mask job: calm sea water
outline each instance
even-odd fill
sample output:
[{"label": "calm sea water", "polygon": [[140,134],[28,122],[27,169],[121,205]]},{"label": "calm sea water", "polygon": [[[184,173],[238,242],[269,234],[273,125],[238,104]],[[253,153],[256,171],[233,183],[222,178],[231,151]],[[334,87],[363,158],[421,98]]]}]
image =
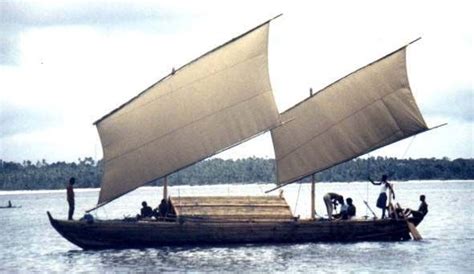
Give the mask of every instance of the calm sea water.
[{"label": "calm sea water", "polygon": [[[19,209],[0,209],[0,223],[2,230],[0,238],[0,272],[18,271],[23,272],[61,272],[65,271],[82,272],[115,272],[119,271],[138,272],[183,271],[200,272],[213,271],[252,272],[429,272],[474,273],[474,229],[472,208],[474,191],[474,181],[428,181],[424,182],[394,182],[398,201],[403,206],[418,208],[418,195],[426,194],[430,212],[418,229],[425,240],[418,242],[413,241],[388,243],[382,242],[366,242],[345,244],[309,243],[301,244],[251,245],[168,247],[143,249],[84,251],[65,240],[50,226],[46,214],[47,209],[57,218],[64,218],[68,215],[64,191],[0,192],[0,205],[6,205],[9,199],[15,205],[22,205]],[[336,192],[354,199],[358,216],[370,215],[362,201],[367,199],[372,206],[379,192],[377,187],[355,182],[351,183],[320,183],[316,185],[318,214],[324,215],[322,197],[327,191]],[[161,188],[143,187],[95,212],[97,218],[120,218],[137,214],[143,199],[150,204],[158,204],[162,194]],[[272,185],[252,184],[247,185],[189,186],[171,187],[169,191],[171,196],[208,195],[260,195]],[[287,185],[284,194],[295,215],[308,216],[310,211],[310,185]],[[97,200],[99,190],[76,190],[76,218],[80,217],[86,209],[93,207]]]}]

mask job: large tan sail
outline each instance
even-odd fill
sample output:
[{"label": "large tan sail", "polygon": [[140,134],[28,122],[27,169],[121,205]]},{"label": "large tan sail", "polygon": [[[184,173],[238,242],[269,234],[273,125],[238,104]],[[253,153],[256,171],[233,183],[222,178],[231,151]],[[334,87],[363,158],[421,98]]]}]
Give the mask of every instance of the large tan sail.
[{"label": "large tan sail", "polygon": [[167,175],[215,154],[262,132],[279,125],[279,114],[275,104],[269,79],[267,49],[269,30],[269,21],[258,27],[209,52],[166,77],[122,106],[96,122],[104,152],[104,172],[98,204],[104,204],[144,184]]},{"label": "large tan sail", "polygon": [[278,185],[284,185],[349,160],[378,148],[382,147],[426,130],[428,130],[410,89],[406,69],[406,46],[345,77],[325,88],[301,103],[281,114],[281,121],[287,121],[283,126],[271,130],[276,156]]}]

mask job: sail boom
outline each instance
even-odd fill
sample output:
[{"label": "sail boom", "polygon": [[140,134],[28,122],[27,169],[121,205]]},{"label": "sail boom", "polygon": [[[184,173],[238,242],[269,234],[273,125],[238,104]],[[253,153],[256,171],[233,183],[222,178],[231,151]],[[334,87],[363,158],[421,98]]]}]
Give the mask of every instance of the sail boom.
[{"label": "sail boom", "polygon": [[[269,130],[261,132],[255,135],[243,140],[242,141],[231,146],[223,149],[212,154],[204,157],[200,160],[195,163],[192,163],[186,166],[181,167],[181,168],[168,173],[160,177],[155,178],[143,184],[144,185],[146,185],[178,172],[187,168],[199,162],[214,156],[224,151],[232,148],[246,142],[250,140],[266,133],[270,131],[271,130],[270,128]],[[115,198],[105,202],[99,203],[97,205],[90,209],[86,210],[87,213],[95,210],[111,202],[116,199],[120,198],[122,196],[127,194],[128,192],[120,195],[116,197]],[[141,186],[137,186],[136,188],[128,190],[130,192]],[[276,126],[272,128],[276,128],[280,126],[281,125],[276,125]]]},{"label": "sail boom", "polygon": [[[382,147],[384,146],[380,146],[375,148],[371,150],[358,155],[350,159],[337,163],[334,164],[317,172],[310,172],[307,174],[301,175],[300,177],[289,180],[280,184],[273,188],[266,191],[264,193],[268,193],[295,182],[317,173],[322,172],[340,164],[350,161],[356,158],[369,153]],[[400,141],[416,136],[416,135],[424,133],[444,126],[448,123],[445,123],[425,129],[417,133],[399,140]]]},{"label": "sail boom", "polygon": [[[367,154],[380,148],[385,146],[387,145],[381,145],[363,153],[358,154],[351,158],[340,162],[335,163],[323,169],[321,169],[316,172],[309,172],[300,176],[296,178],[293,178],[284,182],[283,182],[276,187],[265,192],[267,193],[273,191],[280,188],[284,186],[295,182],[299,180],[303,179],[316,173],[322,172],[338,165],[345,163],[363,155]],[[418,132],[412,135],[411,135],[397,141],[401,141],[403,140],[414,136],[431,130],[438,127],[434,127],[434,128],[425,129]]]}]

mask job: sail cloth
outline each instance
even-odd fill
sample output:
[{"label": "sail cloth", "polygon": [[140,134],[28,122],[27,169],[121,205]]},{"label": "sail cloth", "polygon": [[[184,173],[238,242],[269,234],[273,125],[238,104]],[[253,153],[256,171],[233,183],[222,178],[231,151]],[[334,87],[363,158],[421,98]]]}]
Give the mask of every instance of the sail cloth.
[{"label": "sail cloth", "polygon": [[277,184],[281,186],[349,160],[366,153],[428,129],[418,108],[409,86],[406,68],[406,46],[354,72],[332,84],[292,108],[281,114],[281,121],[289,121],[271,131],[275,151],[277,167]]},{"label": "sail cloth", "polygon": [[156,179],[163,177],[217,153],[280,124],[279,115],[273,96],[269,79],[267,47],[270,20],[246,33],[207,53],[161,80],[128,102],[96,122],[104,153],[104,172],[98,204],[104,204],[136,188]]}]

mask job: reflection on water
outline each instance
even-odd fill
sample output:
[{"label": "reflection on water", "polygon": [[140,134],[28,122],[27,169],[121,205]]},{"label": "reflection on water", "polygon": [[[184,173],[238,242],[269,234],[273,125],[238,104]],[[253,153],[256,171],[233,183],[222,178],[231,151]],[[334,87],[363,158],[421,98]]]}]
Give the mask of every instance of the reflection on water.
[{"label": "reflection on water", "polygon": [[[473,268],[472,260],[474,239],[474,229],[472,211],[466,204],[471,204],[474,191],[474,182],[417,182],[395,183],[397,197],[402,205],[417,208],[419,194],[426,194],[430,212],[418,229],[425,239],[420,242],[367,242],[343,244],[314,243],[261,245],[198,246],[92,251],[84,251],[66,241],[51,228],[45,213],[47,209],[57,218],[66,218],[67,212],[64,191],[0,193],[0,204],[6,204],[8,200],[23,207],[16,209],[0,209],[0,220],[3,234],[0,238],[0,271],[82,271],[86,272],[119,271],[199,271],[306,272],[310,271],[353,272],[370,272],[393,271],[470,272]],[[145,200],[152,204],[159,204],[162,189],[149,187],[139,189],[95,213],[97,218],[120,218],[138,213],[141,201]],[[317,184],[317,211],[322,216],[324,207],[321,197],[328,191],[337,192],[354,199],[359,217],[368,213],[362,201],[368,199],[370,204],[375,204],[378,188],[369,187],[369,194],[366,183],[339,183],[335,184]],[[172,196],[203,195],[259,195],[271,185],[228,185],[197,187],[186,186],[172,187],[168,190]],[[285,188],[285,196],[295,214],[304,217],[309,215],[309,185],[293,185]],[[97,199],[98,192],[77,190],[77,219],[84,210],[93,207]]]}]

